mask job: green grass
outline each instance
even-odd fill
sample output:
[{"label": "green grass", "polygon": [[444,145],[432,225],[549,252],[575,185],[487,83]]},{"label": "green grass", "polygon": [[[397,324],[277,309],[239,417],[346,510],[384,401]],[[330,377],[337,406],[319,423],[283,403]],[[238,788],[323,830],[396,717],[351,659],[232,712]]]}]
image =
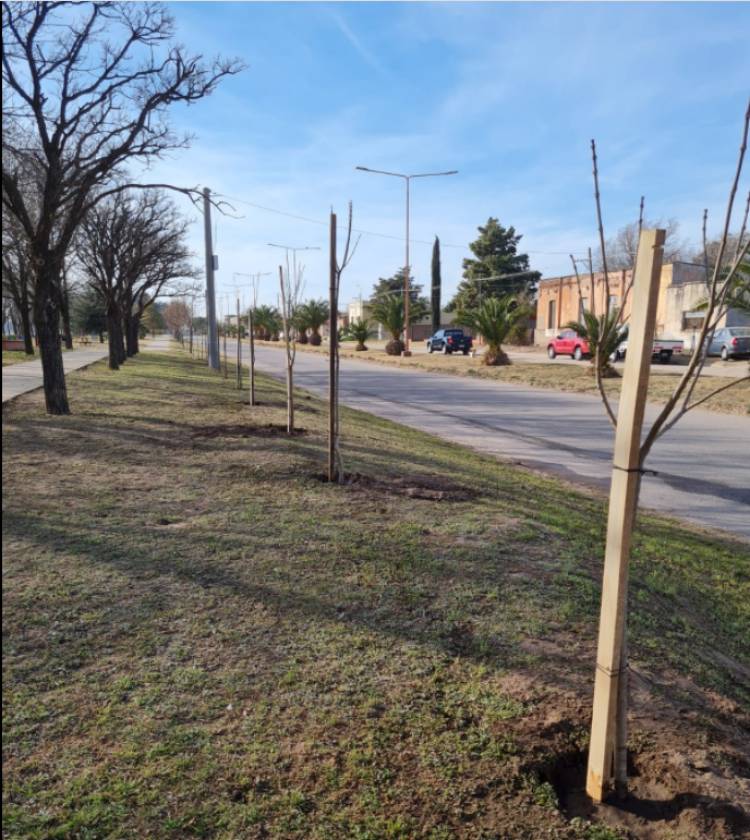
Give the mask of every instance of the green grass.
[{"label": "green grass", "polygon": [[[567,755],[580,754],[587,744],[604,529],[604,499],[357,411],[343,412],[343,455],[347,471],[381,479],[380,485],[329,486],[318,479],[324,468],[326,416],[323,403],[300,394],[297,421],[308,433],[297,437],[237,434],[239,424],[252,430],[284,422],[283,386],[263,377],[255,410],[225,381],[185,355],[144,353],[113,374],[101,363],[68,377],[73,416],[45,417],[39,393],[4,407],[3,536],[4,836],[16,838],[237,837],[310,838],[586,838],[627,836],[604,824],[566,818],[544,768]],[[668,750],[707,750],[726,770],[736,808],[742,791],[730,781],[747,743],[747,639],[750,635],[750,552],[747,545],[668,520],[643,516],[638,525],[631,572],[631,650],[639,682],[631,742],[647,784],[650,762]],[[414,487],[445,479],[468,492],[461,501],[414,498],[396,483],[405,472]]]}]

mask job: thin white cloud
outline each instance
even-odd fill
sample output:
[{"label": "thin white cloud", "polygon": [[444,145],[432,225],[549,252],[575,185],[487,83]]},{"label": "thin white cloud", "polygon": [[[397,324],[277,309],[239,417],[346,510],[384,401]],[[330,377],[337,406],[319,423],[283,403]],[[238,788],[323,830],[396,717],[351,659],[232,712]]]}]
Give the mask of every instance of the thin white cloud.
[{"label": "thin white cloud", "polygon": [[351,29],[342,16],[333,11],[329,11],[329,15],[339,30],[366,63],[381,75],[386,76],[388,72],[376,57],[362,42],[355,32]]}]

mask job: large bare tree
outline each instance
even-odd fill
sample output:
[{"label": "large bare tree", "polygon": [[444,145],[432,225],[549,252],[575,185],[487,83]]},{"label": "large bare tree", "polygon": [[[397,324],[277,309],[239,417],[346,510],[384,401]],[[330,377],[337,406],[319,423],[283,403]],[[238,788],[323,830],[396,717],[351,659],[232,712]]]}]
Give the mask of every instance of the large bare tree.
[{"label": "large bare tree", "polygon": [[189,260],[190,253],[185,240],[188,223],[159,191],[153,190],[136,195],[126,192],[118,192],[91,208],[82,221],[75,239],[76,259],[87,282],[96,292],[106,309],[110,368],[117,369],[127,357],[137,354],[140,323],[145,308],[163,293],[184,294],[184,288],[174,289],[167,284],[194,278],[194,269]]},{"label": "large bare tree", "polygon": [[3,209],[24,228],[34,277],[34,318],[40,342],[47,411],[56,414],[69,413],[59,333],[63,261],[77,227],[93,205],[128,186],[125,167],[130,164],[141,165],[169,150],[185,147],[190,139],[172,132],[165,115],[173,103],[193,103],[212,93],[221,79],[242,69],[238,62],[217,59],[208,64],[174,43],[174,21],[162,5],[151,3],[43,3],[7,2],[2,5],[2,59],[4,136],[3,141]]}]

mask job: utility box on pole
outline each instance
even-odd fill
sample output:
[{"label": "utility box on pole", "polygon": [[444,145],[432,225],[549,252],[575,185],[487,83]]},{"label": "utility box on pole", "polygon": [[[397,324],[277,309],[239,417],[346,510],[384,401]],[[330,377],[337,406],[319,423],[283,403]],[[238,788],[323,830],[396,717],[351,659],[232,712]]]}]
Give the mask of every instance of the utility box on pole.
[{"label": "utility box on pole", "polygon": [[208,366],[216,371],[220,370],[218,336],[216,318],[215,287],[214,274],[219,261],[213,253],[212,240],[210,190],[206,187],[203,191],[204,225],[206,280],[206,304],[208,328]]}]

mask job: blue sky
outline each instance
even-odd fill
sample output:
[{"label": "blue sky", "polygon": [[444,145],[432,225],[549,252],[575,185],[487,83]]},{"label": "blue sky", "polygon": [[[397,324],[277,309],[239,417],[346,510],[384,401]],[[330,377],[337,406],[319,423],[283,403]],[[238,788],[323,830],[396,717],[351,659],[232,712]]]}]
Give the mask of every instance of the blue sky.
[{"label": "blue sky", "polygon": [[[683,238],[698,241],[702,208],[709,207],[711,232],[717,232],[736,158],[741,122],[750,89],[749,4],[570,4],[171,3],[180,39],[192,51],[241,57],[249,66],[205,101],[173,113],[174,124],[196,134],[191,148],[155,165],[154,174],[185,185],[208,185],[215,192],[324,222],[331,206],[343,217],[349,198],[354,202],[355,227],[386,236],[363,236],[342,288],[343,301],[369,293],[376,278],[394,273],[403,263],[404,197],[400,180],[354,172],[355,165],[409,172],[459,169],[457,176],[415,182],[412,200],[412,263],[417,282],[428,283],[431,243],[435,233],[442,239],[444,297],[456,289],[468,243],[491,214],[520,231],[533,266],[548,276],[569,272],[568,252],[582,253],[596,241],[589,140],[598,139],[604,216],[608,234],[637,217],[639,196],[644,193],[649,218],[678,218]],[[321,246],[323,250],[305,255],[307,297],[327,294],[327,227],[236,204],[241,219],[216,218],[219,298],[248,283],[233,272],[275,271],[279,256],[266,242]],[[276,302],[276,281],[265,277],[262,300]],[[197,218],[191,238],[199,256],[202,252],[202,224]]]}]

